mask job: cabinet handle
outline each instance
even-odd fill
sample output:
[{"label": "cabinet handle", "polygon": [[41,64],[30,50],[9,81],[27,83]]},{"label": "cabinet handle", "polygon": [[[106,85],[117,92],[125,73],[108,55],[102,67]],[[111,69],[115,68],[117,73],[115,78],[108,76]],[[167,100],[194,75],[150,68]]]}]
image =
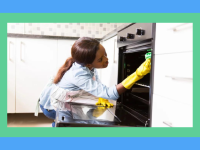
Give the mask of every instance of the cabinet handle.
[{"label": "cabinet handle", "polygon": [[170,76],[166,75],[165,77],[170,78],[177,80],[187,80],[192,81],[193,79],[194,78],[181,77]]},{"label": "cabinet handle", "polygon": [[20,46],[20,60],[23,61],[25,60],[22,58],[22,49],[23,43],[21,41]]},{"label": "cabinet handle", "polygon": [[172,123],[164,121],[163,122],[163,123],[170,127],[174,127],[172,125]]},{"label": "cabinet handle", "polygon": [[180,25],[179,25],[173,28],[173,31],[176,31],[174,32],[179,31],[184,30],[184,29],[192,27],[192,23],[185,23]]},{"label": "cabinet handle", "polygon": [[[16,45],[13,42],[10,41],[9,43],[9,60],[12,61],[12,58],[14,58],[14,56],[11,58],[11,45],[13,45],[13,46]],[[13,54],[14,55],[14,54]]]},{"label": "cabinet handle", "polygon": [[10,56],[11,55],[10,52],[12,42],[10,40],[9,45],[9,60],[11,61],[12,60]]},{"label": "cabinet handle", "polygon": [[114,52],[113,63],[115,63],[115,45],[116,39],[114,39]]}]

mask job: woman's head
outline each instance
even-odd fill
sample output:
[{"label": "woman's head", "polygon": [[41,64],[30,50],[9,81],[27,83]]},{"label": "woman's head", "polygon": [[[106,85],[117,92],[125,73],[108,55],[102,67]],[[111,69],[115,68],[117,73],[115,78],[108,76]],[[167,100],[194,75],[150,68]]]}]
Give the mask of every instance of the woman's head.
[{"label": "woman's head", "polygon": [[81,37],[74,43],[71,49],[71,56],[73,57],[68,58],[63,65],[59,70],[54,80],[54,83],[57,84],[61,79],[66,71],[69,70],[73,63],[76,62],[80,64],[89,68],[89,69],[96,68],[106,68],[108,65],[108,60],[106,52],[103,46],[96,40],[92,38],[86,37]]},{"label": "woman's head", "polygon": [[86,37],[81,37],[74,43],[71,49],[71,54],[74,61],[87,67],[90,69],[95,68],[106,68],[108,65],[108,60],[106,52],[103,46],[96,40],[92,38]]}]

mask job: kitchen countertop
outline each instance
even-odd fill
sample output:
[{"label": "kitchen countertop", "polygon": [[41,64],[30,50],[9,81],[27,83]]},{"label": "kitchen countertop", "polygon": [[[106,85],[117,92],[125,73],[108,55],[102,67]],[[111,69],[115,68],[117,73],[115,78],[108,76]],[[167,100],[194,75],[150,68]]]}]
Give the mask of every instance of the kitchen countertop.
[{"label": "kitchen countertop", "polygon": [[[11,37],[22,38],[34,38],[39,39],[37,38],[42,39],[75,39],[75,40],[79,38],[80,37],[74,37],[60,36],[55,36],[41,35],[35,35],[25,34],[21,34],[7,33],[7,37]],[[95,38],[100,41],[102,39]]]}]

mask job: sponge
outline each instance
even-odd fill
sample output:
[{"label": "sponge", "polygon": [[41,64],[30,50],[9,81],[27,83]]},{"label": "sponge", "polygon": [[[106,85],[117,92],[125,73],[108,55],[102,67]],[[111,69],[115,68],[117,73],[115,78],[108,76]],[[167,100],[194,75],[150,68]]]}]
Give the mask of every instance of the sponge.
[{"label": "sponge", "polygon": [[[147,59],[151,58],[151,52],[149,52],[145,54],[145,59]],[[151,51],[151,49],[146,50],[149,51]]]}]

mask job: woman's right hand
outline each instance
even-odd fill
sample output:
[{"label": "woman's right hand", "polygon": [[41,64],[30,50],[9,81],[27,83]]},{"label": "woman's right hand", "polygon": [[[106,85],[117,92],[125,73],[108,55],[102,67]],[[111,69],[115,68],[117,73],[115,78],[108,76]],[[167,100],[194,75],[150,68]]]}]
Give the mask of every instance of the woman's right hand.
[{"label": "woman's right hand", "polygon": [[[122,84],[124,88],[129,89],[133,86],[133,84],[144,77],[144,75],[145,75],[150,72],[151,68],[151,59],[147,59],[146,61],[142,63],[138,69],[132,74],[126,78],[126,79],[122,81]],[[119,95],[121,92],[119,91],[123,91],[125,90],[120,90],[120,85],[117,87]]]},{"label": "woman's right hand", "polygon": [[147,59],[146,61],[142,63],[138,69],[136,70],[136,74],[139,76],[143,76],[149,73],[151,69],[151,59]]}]

